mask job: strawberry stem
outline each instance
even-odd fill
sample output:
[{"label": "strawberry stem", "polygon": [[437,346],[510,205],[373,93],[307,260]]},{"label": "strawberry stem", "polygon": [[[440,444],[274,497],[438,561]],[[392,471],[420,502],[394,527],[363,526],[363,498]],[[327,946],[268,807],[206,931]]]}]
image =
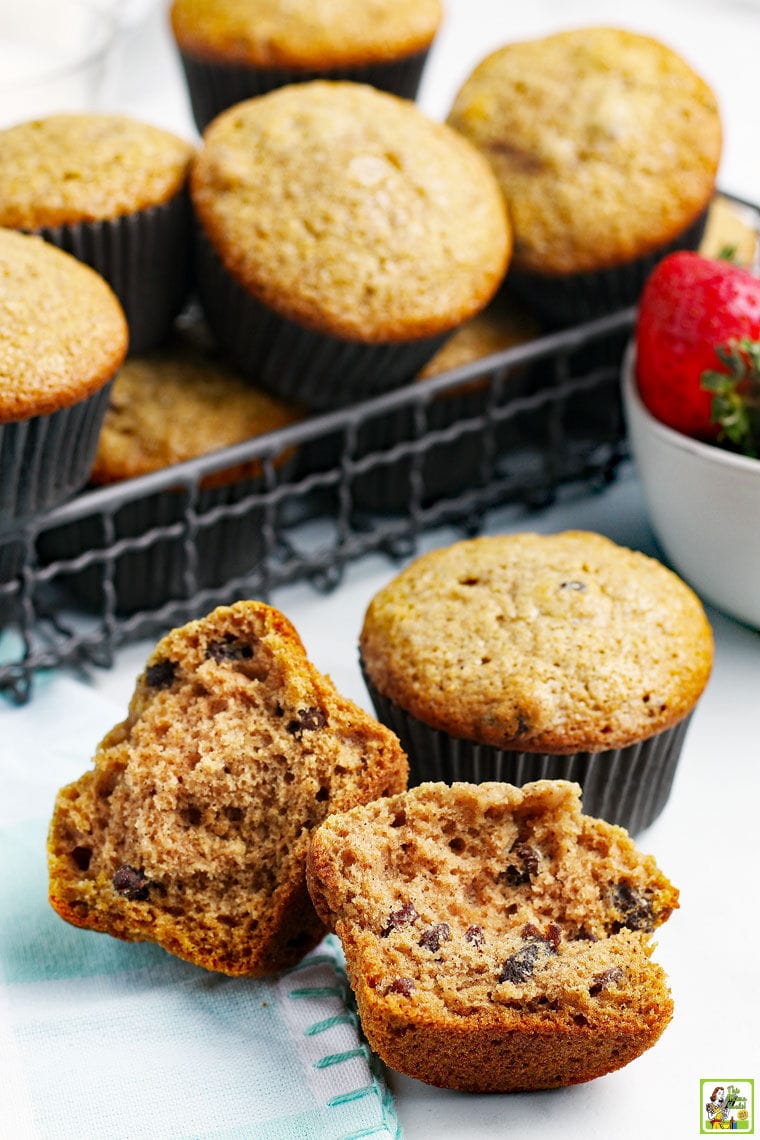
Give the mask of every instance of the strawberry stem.
[{"label": "strawberry stem", "polygon": [[701,387],[712,393],[711,421],[721,426],[717,442],[727,442],[740,452],[750,457],[757,458],[760,451],[760,342],[744,337],[730,340],[726,345],[716,347],[716,354],[726,371],[708,370],[701,374]]}]

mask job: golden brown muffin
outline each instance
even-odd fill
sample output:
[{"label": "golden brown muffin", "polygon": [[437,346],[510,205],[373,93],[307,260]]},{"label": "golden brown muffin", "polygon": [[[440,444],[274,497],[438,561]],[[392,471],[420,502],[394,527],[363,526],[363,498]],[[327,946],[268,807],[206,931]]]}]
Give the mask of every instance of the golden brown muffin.
[{"label": "golden brown muffin", "polygon": [[0,132],[0,225],[34,230],[42,227],[110,219],[167,202],[179,193],[184,186],[194,148],[188,142],[167,131],[118,114],[75,113],[55,115],[18,124]]},{"label": "golden brown muffin", "polygon": [[540,335],[540,328],[531,314],[518,302],[509,296],[507,290],[500,290],[488,307],[460,326],[421,371],[418,380],[427,379],[535,339]]},{"label": "golden brown muffin", "polygon": [[502,197],[486,162],[460,135],[424,117],[412,104],[360,84],[316,82],[283,88],[228,110],[209,128],[191,174],[191,195],[202,228],[228,273],[252,296],[282,317],[332,337],[368,343],[407,341],[445,333],[484,307],[502,280],[510,252],[510,237]]},{"label": "golden brown muffin", "polygon": [[306,873],[316,910],[341,938],[364,1032],[373,1047],[390,1067],[437,1086],[476,1091],[515,1091],[557,1087],[589,1080],[625,1065],[655,1043],[671,1018],[672,1005],[663,970],[651,961],[650,933],[678,906],[678,894],[651,858],[638,852],[624,830],[580,814],[577,784],[544,780],[518,789],[506,784],[425,784],[406,793],[328,818],[313,834]]},{"label": "golden brown muffin", "polygon": [[94,271],[37,238],[0,229],[0,424],[47,415],[90,398],[110,381],[123,361],[127,345],[127,329],[123,311],[108,285]]},{"label": "golden brown muffin", "polygon": [[174,0],[171,10],[172,29],[180,49],[201,58],[266,67],[282,67],[309,71],[360,65],[396,59],[425,50],[433,40],[443,14],[439,0],[368,0],[362,3],[351,0],[218,0]]},{"label": "golden brown muffin", "polygon": [[699,600],[683,582],[659,563],[595,534],[571,531],[553,535],[517,534],[473,539],[421,556],[374,597],[367,612],[360,640],[365,678],[379,719],[394,729],[409,754],[411,784],[433,779],[477,781],[503,780],[520,785],[535,779],[568,778],[582,784],[586,810],[635,833],[652,823],[667,802],[691,714],[710,675],[713,637]]},{"label": "golden brown muffin", "polygon": [[757,209],[743,205],[721,195],[717,195],[710,205],[705,232],[700,247],[700,252],[703,256],[714,258],[728,256],[737,264],[754,272],[760,271],[760,213]]},{"label": "golden brown muffin", "polygon": [[[247,383],[220,359],[217,352],[191,333],[184,335],[176,332],[173,343],[144,357],[134,357],[126,362],[113,388],[90,480],[100,485],[137,477],[281,428],[302,418],[303,413]],[[223,472],[224,480],[260,475],[261,463],[257,462]]]},{"label": "golden brown muffin", "polygon": [[712,196],[721,149],[720,117],[714,93],[683,59],[657,40],[615,28],[589,27],[505,46],[481,62],[456,96],[448,121],[486,153],[508,200],[515,235],[514,268],[546,276],[560,276],[620,265],[667,245],[700,218]]},{"label": "golden brown muffin", "polygon": [[127,719],[106,736],[95,755],[94,768],[59,793],[49,835],[50,897],[54,909],[69,922],[132,941],[149,940],[200,966],[233,975],[270,973],[296,962],[324,933],[306,891],[305,865],[310,832],[326,815],[404,788],[407,763],[395,737],[337,691],[310,663],[295,629],[281,613],[259,602],[249,601],[218,609],[162,638],[138,680]]},{"label": "golden brown muffin", "polygon": [[593,533],[570,531],[554,535],[514,534],[476,538],[422,555],[373,598],[365,618],[360,645],[366,671],[379,691],[428,724],[456,736],[496,746],[563,753],[621,747],[671,727],[693,709],[710,675],[713,637],[700,602],[688,586],[657,561]]}]

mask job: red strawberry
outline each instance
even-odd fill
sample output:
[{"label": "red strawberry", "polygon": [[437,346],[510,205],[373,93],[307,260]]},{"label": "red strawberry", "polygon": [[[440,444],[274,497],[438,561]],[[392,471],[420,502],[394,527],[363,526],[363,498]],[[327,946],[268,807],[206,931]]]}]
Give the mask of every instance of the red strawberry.
[{"label": "red strawberry", "polygon": [[[652,273],[641,295],[636,333],[638,388],[644,404],[657,419],[678,431],[696,438],[715,440],[723,430],[715,415],[721,410],[713,401],[714,381],[710,392],[700,385],[703,372],[727,371],[729,355],[748,361],[746,346],[743,354],[733,342],[760,340],[760,279],[727,261],[711,260],[691,252],[677,252],[665,258]],[[746,372],[739,384],[747,384]],[[725,434],[734,439],[726,427]]]}]

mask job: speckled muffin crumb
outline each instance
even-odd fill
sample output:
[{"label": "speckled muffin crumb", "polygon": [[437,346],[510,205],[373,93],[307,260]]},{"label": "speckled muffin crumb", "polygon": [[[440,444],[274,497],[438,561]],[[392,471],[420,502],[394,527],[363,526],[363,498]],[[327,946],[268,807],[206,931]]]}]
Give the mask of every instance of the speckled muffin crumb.
[{"label": "speckled muffin crumb", "polygon": [[550,276],[563,276],[622,264],[666,245],[693,224],[707,206],[713,192],[721,149],[721,125],[715,94],[680,56],[654,39],[615,28],[587,27],[505,46],[481,62],[457,94],[448,121],[486,153],[507,198],[515,234],[514,269]]},{"label": "speckled muffin crumb", "polygon": [[374,597],[367,611],[361,636],[361,653],[367,674],[379,692],[427,725],[458,738],[521,751],[564,753],[616,749],[652,736],[681,721],[692,710],[707,683],[712,663],[712,636],[703,608],[689,587],[657,561],[593,533],[570,531],[554,535],[520,534],[480,537],[420,556]]},{"label": "speckled muffin crumb", "polygon": [[431,43],[441,19],[440,0],[314,0],[258,0],[254,5],[248,0],[174,0],[171,10],[172,29],[181,49],[202,58],[267,67],[300,68],[304,70],[338,68],[400,58],[424,50]]},{"label": "speckled muffin crumb", "polygon": [[412,104],[361,84],[315,82],[283,88],[229,109],[209,127],[191,175],[191,192],[198,220],[228,273],[252,296],[279,315],[315,332],[362,343],[405,342],[445,333],[484,307],[501,284],[512,242],[502,196],[485,159],[456,132],[423,116]]},{"label": "speckled muffin crumb", "polygon": [[257,601],[227,606],[168,634],[158,645],[138,680],[127,718],[107,735],[96,752],[94,768],[59,793],[49,835],[50,900],[57,913],[72,923],[131,941],[149,940],[196,964],[232,975],[265,974],[295,963],[322,936],[322,927],[310,904],[305,882],[305,861],[311,829],[329,814],[404,788],[407,763],[395,737],[337,691],[309,662],[296,631],[281,613]]},{"label": "speckled muffin crumb", "polygon": [[649,856],[641,855],[623,830],[581,814],[577,786],[561,781],[539,781],[518,789],[506,784],[426,784],[401,795],[327,819],[314,833],[308,859],[308,883],[317,911],[341,938],[362,1024],[372,1046],[390,1067],[436,1085],[475,1091],[512,1091],[554,1087],[588,1080],[626,1064],[656,1042],[671,1018],[672,1004],[662,969],[651,961],[650,933],[678,906],[678,893]]},{"label": "speckled muffin crumb", "polygon": [[87,399],[112,379],[123,361],[127,346],[127,327],[122,309],[108,285],[94,271],[36,237],[0,229],[0,424],[45,415]]},{"label": "speckled muffin crumb", "polygon": [[183,189],[194,149],[188,142],[167,131],[122,115],[120,114],[59,114],[25,122],[0,132],[0,226],[29,229],[109,219],[167,202]]}]

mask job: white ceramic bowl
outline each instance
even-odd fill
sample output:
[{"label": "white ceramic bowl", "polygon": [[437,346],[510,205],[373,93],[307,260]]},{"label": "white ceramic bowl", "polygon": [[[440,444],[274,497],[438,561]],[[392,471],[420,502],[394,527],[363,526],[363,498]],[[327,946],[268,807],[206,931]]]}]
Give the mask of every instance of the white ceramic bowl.
[{"label": "white ceramic bowl", "polygon": [[643,405],[635,382],[635,352],[632,345],[626,354],[622,373],[623,399],[632,454],[642,484],[653,527],[662,548],[675,568],[708,603],[756,628],[760,628],[760,460],[743,457],[685,436],[656,421]]}]

